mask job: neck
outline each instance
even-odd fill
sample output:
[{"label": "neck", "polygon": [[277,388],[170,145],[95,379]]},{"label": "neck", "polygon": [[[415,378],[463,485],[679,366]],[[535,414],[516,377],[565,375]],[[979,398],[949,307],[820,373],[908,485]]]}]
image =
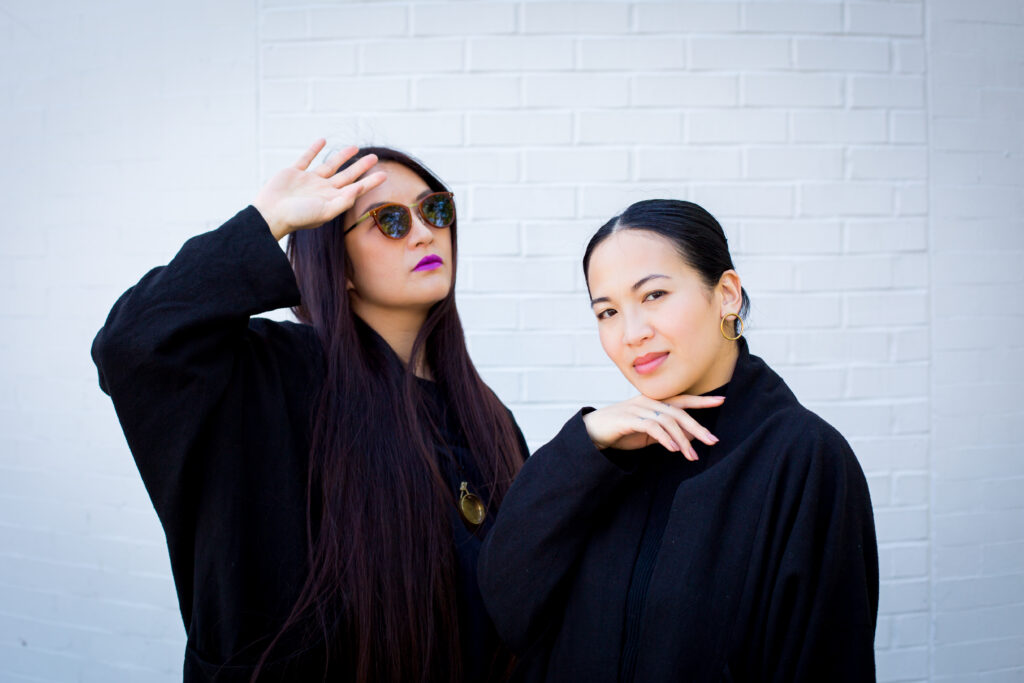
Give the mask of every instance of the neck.
[{"label": "neck", "polygon": [[[351,297],[353,312],[383,338],[404,364],[409,365],[415,340],[427,317],[428,309],[394,309],[369,306],[356,297]],[[422,361],[422,356],[417,359],[414,373],[421,378],[432,379],[430,371]]]},{"label": "neck", "polygon": [[725,341],[724,346],[707,373],[692,387],[683,393],[697,396],[711,391],[728,383],[732,378],[739,355],[739,343],[734,341]]}]

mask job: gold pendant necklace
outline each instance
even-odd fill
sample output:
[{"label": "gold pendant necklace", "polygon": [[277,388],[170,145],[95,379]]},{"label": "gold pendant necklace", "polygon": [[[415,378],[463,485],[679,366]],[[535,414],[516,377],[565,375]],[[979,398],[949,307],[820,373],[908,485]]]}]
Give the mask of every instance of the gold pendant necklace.
[{"label": "gold pendant necklace", "polygon": [[462,480],[460,488],[459,510],[464,520],[470,524],[478,526],[483,522],[486,516],[486,509],[480,498],[468,490],[468,483]]}]

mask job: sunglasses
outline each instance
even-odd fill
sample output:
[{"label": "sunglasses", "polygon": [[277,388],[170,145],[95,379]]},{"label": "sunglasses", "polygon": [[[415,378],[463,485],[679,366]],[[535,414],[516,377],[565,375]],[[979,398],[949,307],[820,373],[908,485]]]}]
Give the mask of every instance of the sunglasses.
[{"label": "sunglasses", "polygon": [[415,209],[426,225],[438,228],[446,228],[451,226],[455,219],[454,195],[450,192],[436,192],[428,195],[413,205],[404,205],[396,203],[388,203],[369,210],[357,219],[355,223],[344,231],[345,236],[367,218],[372,217],[378,229],[387,237],[394,239],[402,239],[410,232],[412,224],[412,216],[411,209]]}]

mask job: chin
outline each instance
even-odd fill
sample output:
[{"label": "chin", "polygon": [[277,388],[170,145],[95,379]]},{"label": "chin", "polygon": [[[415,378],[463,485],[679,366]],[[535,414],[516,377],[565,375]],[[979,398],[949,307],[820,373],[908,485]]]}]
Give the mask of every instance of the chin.
[{"label": "chin", "polygon": [[661,401],[685,393],[686,383],[681,381],[671,381],[667,378],[652,378],[649,380],[642,379],[632,382],[633,386],[644,396],[653,400]]}]

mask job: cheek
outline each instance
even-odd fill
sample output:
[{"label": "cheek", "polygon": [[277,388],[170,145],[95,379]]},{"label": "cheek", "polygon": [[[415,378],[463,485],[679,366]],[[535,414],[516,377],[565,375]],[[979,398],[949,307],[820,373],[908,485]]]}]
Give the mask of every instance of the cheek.
[{"label": "cheek", "polygon": [[621,343],[620,345],[621,336],[615,329],[614,322],[603,322],[598,324],[599,339],[602,347],[607,356],[617,365],[620,363],[619,355],[621,351]]},{"label": "cheek", "polygon": [[361,291],[373,291],[380,288],[390,282],[394,282],[396,278],[398,269],[395,260],[387,250],[361,250],[357,251],[353,250],[350,255],[353,271],[353,281]]}]

